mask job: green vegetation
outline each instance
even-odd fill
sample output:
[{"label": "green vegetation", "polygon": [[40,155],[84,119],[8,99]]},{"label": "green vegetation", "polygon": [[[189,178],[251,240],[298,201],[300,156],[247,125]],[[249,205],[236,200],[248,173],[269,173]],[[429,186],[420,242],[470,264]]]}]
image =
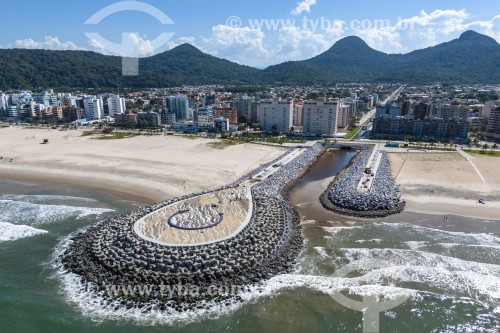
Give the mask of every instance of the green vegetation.
[{"label": "green vegetation", "polygon": [[350,139],[348,140],[352,139],[361,131],[362,127],[363,126],[358,126],[356,127],[349,133],[343,138],[346,139]]},{"label": "green vegetation", "polygon": [[[302,61],[290,61],[261,70],[222,59],[206,54],[191,45],[183,44],[173,49],[151,57],[141,58],[139,62],[140,76],[121,76],[121,57],[108,56],[88,51],[61,51],[18,49],[0,49],[0,90],[15,89],[32,89],[55,88],[61,90],[81,89],[95,93],[108,88],[127,87],[132,88],[165,87],[185,85],[216,84],[224,84],[231,85],[231,92],[251,92],[267,90],[257,85],[295,85],[332,84],[336,82],[403,82],[419,84],[440,82],[445,83],[469,83],[500,82],[500,46],[494,39],[468,30],[458,39],[432,47],[404,54],[387,54],[371,49],[364,41],[357,37],[348,37],[339,41],[327,51],[313,58]],[[479,97],[481,101],[499,98],[489,94]]]},{"label": "green vegetation", "polygon": [[484,150],[472,150],[466,149],[468,150],[463,150],[466,152],[472,154],[486,155],[489,156],[500,157],[500,151]]},{"label": "green vegetation", "polygon": [[95,139],[103,140],[107,140],[122,139],[129,138],[141,135],[141,133],[137,132],[117,132],[105,133],[93,131],[83,131],[82,136],[95,136]]},{"label": "green vegetation", "polygon": [[107,134],[103,134],[96,138],[100,140],[105,140],[122,139],[129,138],[141,135],[140,133],[128,132],[112,132],[114,133]]}]

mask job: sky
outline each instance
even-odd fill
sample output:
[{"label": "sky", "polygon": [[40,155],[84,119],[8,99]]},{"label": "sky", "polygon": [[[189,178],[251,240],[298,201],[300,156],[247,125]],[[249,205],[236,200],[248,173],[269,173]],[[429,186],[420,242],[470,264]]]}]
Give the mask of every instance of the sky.
[{"label": "sky", "polygon": [[[226,0],[145,0],[141,1],[79,0],[27,0],[21,1],[1,0],[0,48],[33,48],[67,50],[89,50],[106,54],[148,56],[162,52],[184,43],[190,43],[204,52],[242,64],[260,68],[290,60],[308,59],[325,51],[341,38],[353,35],[361,37],[371,48],[388,53],[405,53],[418,49],[431,46],[457,38],[466,30],[474,30],[494,38],[500,43],[500,0],[425,0],[413,1],[359,0],[355,1],[323,0],[255,0],[248,1]],[[107,12],[96,18],[107,6],[111,6]]]}]

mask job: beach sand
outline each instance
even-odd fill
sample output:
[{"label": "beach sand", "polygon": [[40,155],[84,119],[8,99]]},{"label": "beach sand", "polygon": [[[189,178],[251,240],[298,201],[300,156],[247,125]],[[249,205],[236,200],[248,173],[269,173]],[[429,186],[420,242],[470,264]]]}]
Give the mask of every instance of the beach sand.
[{"label": "beach sand", "polygon": [[[472,156],[471,162],[456,152],[444,152],[442,153],[390,153],[391,168],[396,181],[400,186],[403,198],[408,202],[406,210],[423,213],[456,215],[500,220],[500,174],[497,170],[500,164],[500,158],[477,155]],[[485,204],[479,204],[478,199],[485,198]]]},{"label": "beach sand", "polygon": [[[54,182],[100,188],[121,193],[136,198],[142,198],[141,202],[149,203],[225,185],[263,164],[274,159],[284,153],[284,149],[269,146],[250,144],[227,146],[221,149],[213,148],[210,144],[216,140],[161,135],[155,136],[144,136],[115,140],[100,140],[87,136],[82,136],[82,132],[78,130],[63,131],[43,129],[28,129],[17,127],[0,128],[0,156],[4,156],[0,163],[0,177],[19,180]],[[40,144],[45,138],[50,140],[48,144]],[[10,157],[15,160],[9,162]]]}]

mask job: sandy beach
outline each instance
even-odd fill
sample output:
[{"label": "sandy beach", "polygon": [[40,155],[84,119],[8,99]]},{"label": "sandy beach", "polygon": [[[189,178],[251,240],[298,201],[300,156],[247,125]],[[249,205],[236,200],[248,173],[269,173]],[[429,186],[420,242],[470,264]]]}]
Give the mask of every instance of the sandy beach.
[{"label": "sandy beach", "polygon": [[[217,149],[209,145],[215,141],[211,139],[192,139],[174,136],[144,136],[115,140],[99,140],[89,136],[82,136],[82,132],[78,130],[63,131],[42,129],[26,129],[18,127],[0,128],[0,156],[4,156],[0,163],[0,177],[24,180],[57,182],[106,189],[141,199],[145,203],[163,200],[224,185],[282,154],[284,150],[276,147],[250,144],[235,145]],[[40,144],[44,139],[49,139],[49,144]]]},{"label": "sandy beach", "polygon": [[[391,169],[396,181],[400,186],[403,198],[407,201],[406,210],[423,213],[456,215],[489,219],[500,219],[500,174],[497,170],[500,162],[499,158],[477,155],[470,156],[470,161],[457,152],[445,152],[441,153],[390,153]],[[478,199],[485,198],[485,204],[479,204]]]}]

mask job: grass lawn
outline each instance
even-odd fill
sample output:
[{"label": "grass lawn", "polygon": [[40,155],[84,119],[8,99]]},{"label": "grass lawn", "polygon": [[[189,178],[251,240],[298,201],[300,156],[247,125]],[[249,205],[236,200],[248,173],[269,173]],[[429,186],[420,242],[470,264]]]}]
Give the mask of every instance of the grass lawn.
[{"label": "grass lawn", "polygon": [[476,154],[480,155],[491,156],[500,157],[500,151],[482,150],[463,150],[466,152],[472,154]]}]

